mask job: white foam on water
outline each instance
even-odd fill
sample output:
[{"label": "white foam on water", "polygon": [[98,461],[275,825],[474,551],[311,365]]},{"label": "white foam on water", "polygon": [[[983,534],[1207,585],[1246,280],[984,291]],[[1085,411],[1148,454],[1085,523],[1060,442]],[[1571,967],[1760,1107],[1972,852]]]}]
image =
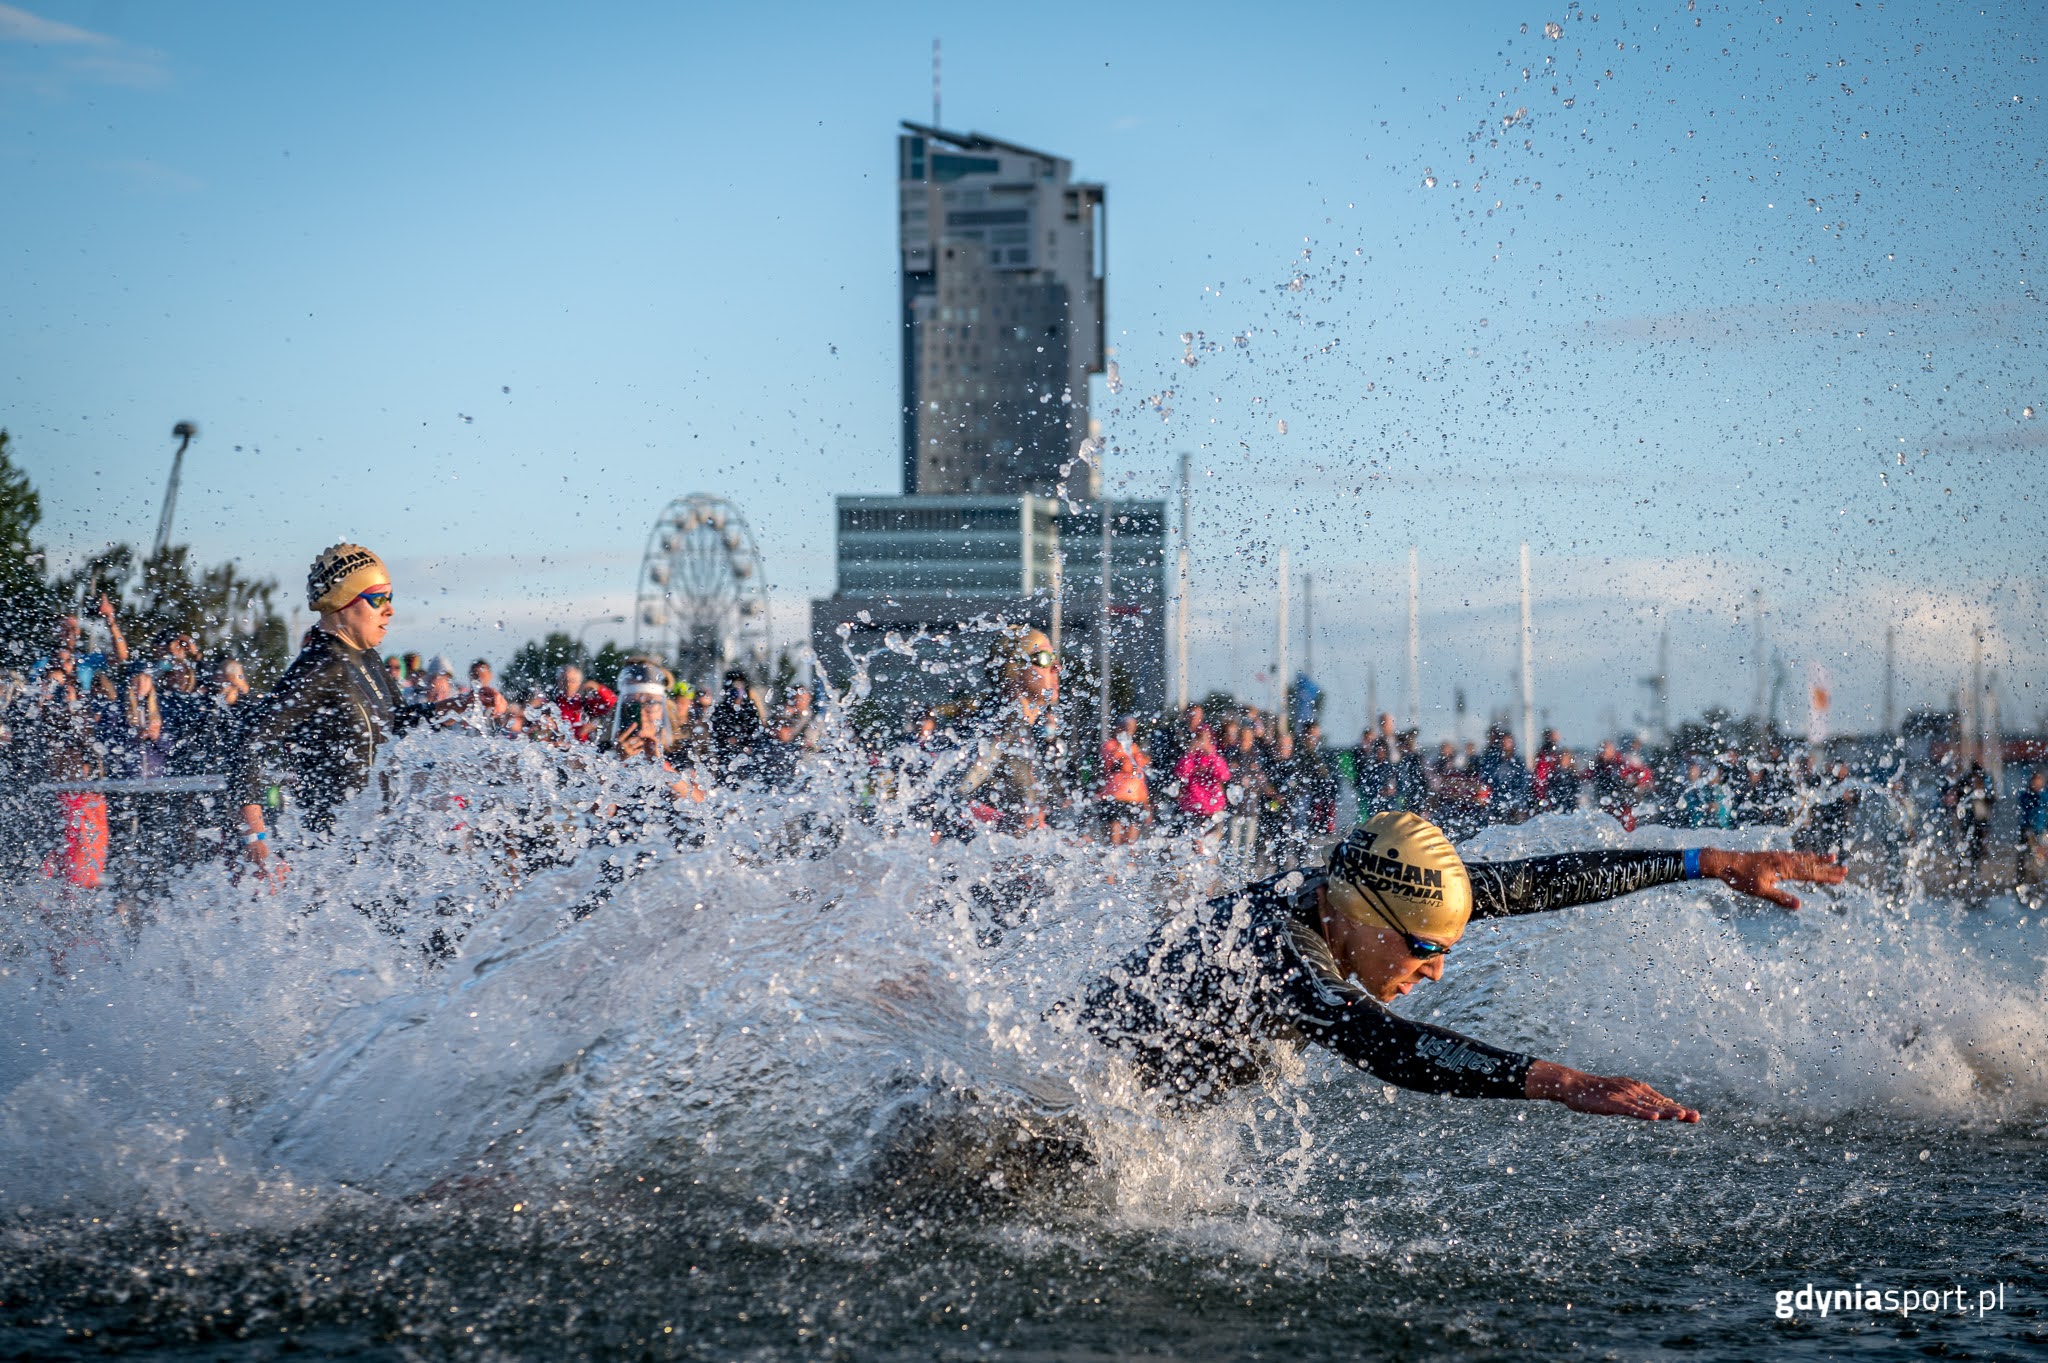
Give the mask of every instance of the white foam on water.
[{"label": "white foam on water", "polygon": [[[1975,907],[1849,883],[1839,887],[1791,886],[1804,905],[1795,913],[1736,895],[1716,881],[1658,888],[1598,905],[1475,927],[1458,962],[1414,1012],[1584,1068],[1638,1076],[1695,1104],[1821,1120],[1860,1111],[1933,1124],[1996,1125],[2048,1111],[2048,964],[2036,915],[2010,896]],[[1699,833],[1659,828],[1625,836],[1613,821],[1584,814],[1489,830],[1463,849],[1475,861],[1603,845],[1679,846],[1698,841]],[[1714,836],[1731,845],[1768,845],[1783,830]]]},{"label": "white foam on water", "polygon": [[[1087,1195],[1120,1225],[1226,1236],[1241,1249],[1290,1233],[1323,1164],[1364,1147],[1382,1086],[1314,1055],[1208,1114],[1164,1117],[1055,1009],[1144,937],[1180,890],[1143,860],[1056,836],[956,844],[860,821],[824,759],[809,793],[689,806],[678,846],[667,796],[614,771],[558,771],[541,750],[429,735],[400,744],[389,760],[400,794],[387,814],[371,792],[345,812],[340,827],[372,835],[301,853],[282,891],[266,894],[209,869],[184,879],[140,931],[50,964],[56,934],[30,904],[0,980],[0,1203],[13,1208],[144,1207],[226,1226],[316,1216],[341,1201],[488,1187],[572,1188],[623,1171],[653,1171],[711,1195],[777,1205],[854,1190],[887,1160],[905,1125],[942,1111],[1080,1124],[1093,1156]],[[1814,1122],[1854,1111],[1941,1128],[2022,1119],[2048,1108],[2042,1053],[2045,967],[2021,905],[1891,901],[1859,888],[1817,893],[1799,916],[1737,907],[1725,890],[1687,884],[1596,907],[1474,929],[1442,982],[1405,1006],[1477,1035],[1595,1070],[1633,1074],[1701,1106]],[[1489,831],[1465,849],[1477,859],[1595,845],[1670,845],[1680,835],[1580,818]],[[504,850],[544,825],[586,844],[566,866],[508,865]],[[1377,1254],[1396,1242],[1384,1226],[1349,1225],[1330,1248]],[[604,857],[648,860],[589,914]],[[999,888],[1029,880],[1033,910],[998,932]],[[437,963],[422,944],[467,921],[457,949]],[[632,813],[620,846],[594,807],[615,804]]]}]

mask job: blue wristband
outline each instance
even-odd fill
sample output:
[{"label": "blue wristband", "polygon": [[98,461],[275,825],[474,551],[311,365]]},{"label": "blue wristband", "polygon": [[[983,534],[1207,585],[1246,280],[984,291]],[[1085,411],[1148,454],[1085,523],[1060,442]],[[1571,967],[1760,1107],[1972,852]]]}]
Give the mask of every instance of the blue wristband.
[{"label": "blue wristband", "polygon": [[1686,880],[1693,880],[1701,878],[1700,858],[1702,849],[1693,848],[1684,850],[1683,855],[1683,875]]},{"label": "blue wristband", "polygon": [[267,830],[246,835],[245,834],[244,841],[245,846],[267,841]]}]

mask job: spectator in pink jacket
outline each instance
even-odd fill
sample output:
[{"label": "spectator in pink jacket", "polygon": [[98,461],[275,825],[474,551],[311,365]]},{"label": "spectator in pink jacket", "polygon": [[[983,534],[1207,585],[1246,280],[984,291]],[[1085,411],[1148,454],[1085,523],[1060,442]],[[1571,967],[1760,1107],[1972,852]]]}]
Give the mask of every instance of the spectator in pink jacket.
[{"label": "spectator in pink jacket", "polygon": [[1225,809],[1225,789],[1231,777],[1230,769],[1217,751],[1213,731],[1204,725],[1195,734],[1191,746],[1175,766],[1174,777],[1179,784],[1178,809],[1188,823],[1198,825]]}]

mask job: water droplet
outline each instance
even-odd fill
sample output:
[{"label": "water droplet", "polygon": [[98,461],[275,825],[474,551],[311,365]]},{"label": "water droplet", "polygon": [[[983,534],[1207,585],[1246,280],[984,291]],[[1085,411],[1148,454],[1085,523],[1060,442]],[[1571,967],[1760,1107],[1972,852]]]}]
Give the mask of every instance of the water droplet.
[{"label": "water droplet", "polygon": [[1554,21],[1545,23],[1543,33],[1546,38],[1554,41],[1561,40],[1563,36],[1563,27]]},{"label": "water droplet", "polygon": [[1288,424],[1285,419],[1281,419],[1276,422],[1277,429],[1277,433],[1284,436],[1288,433]]}]

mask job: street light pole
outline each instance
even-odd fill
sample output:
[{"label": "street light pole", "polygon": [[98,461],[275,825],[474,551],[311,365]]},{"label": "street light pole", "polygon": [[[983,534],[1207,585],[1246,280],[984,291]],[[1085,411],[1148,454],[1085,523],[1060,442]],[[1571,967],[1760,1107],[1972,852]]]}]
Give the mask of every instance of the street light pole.
[{"label": "street light pole", "polygon": [[1410,730],[1419,730],[1419,568],[1417,547],[1411,545],[1408,562],[1408,719]]},{"label": "street light pole", "polygon": [[1520,659],[1521,741],[1523,760],[1531,760],[1536,749],[1534,692],[1533,685],[1533,631],[1532,627],[1530,553],[1528,544],[1525,540],[1520,546]]},{"label": "street light pole", "polygon": [[1278,610],[1276,626],[1276,691],[1277,733],[1282,736],[1290,732],[1289,697],[1290,646],[1289,599],[1291,592],[1288,548],[1284,544],[1278,548]]},{"label": "street light pole", "polygon": [[1101,522],[1101,570],[1098,663],[1099,715],[1099,744],[1108,744],[1111,727],[1110,667],[1111,653],[1110,627],[1112,614],[1112,504],[1106,492],[1098,500],[1098,511]]},{"label": "street light pole", "polygon": [[1191,494],[1190,485],[1191,455],[1183,452],[1180,456],[1180,530],[1177,560],[1176,642],[1178,685],[1178,710],[1184,713],[1191,702],[1189,664],[1190,522]]},{"label": "street light pole", "polygon": [[577,635],[577,645],[579,652],[587,652],[584,637],[590,627],[598,623],[625,623],[628,617],[622,614],[594,616],[585,621],[579,628]]}]

